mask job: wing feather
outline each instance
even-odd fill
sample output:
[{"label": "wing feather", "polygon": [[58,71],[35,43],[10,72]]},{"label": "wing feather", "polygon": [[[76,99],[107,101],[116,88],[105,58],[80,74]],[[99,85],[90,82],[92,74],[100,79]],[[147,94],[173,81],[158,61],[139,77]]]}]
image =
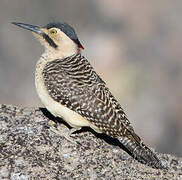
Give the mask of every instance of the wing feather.
[{"label": "wing feather", "polygon": [[75,55],[77,56],[70,57],[63,60],[59,59],[47,63],[43,71],[43,75],[45,84],[51,97],[62,104],[81,115],[87,119],[93,124],[99,128],[102,132],[107,134],[113,137],[120,136],[125,134],[129,131],[134,133],[133,129],[130,124],[123,110],[118,102],[111,93],[107,87],[105,83],[93,69],[87,59],[80,55]]}]

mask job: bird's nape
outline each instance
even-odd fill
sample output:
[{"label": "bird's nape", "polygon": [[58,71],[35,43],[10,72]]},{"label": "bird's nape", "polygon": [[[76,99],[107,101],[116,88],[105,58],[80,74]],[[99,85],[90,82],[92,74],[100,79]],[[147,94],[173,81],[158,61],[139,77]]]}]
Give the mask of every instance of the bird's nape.
[{"label": "bird's nape", "polygon": [[49,29],[53,28],[57,28],[61,30],[63,32],[78,45],[79,48],[84,49],[83,45],[81,44],[75,31],[73,27],[67,23],[57,22],[52,22],[54,23],[50,23],[45,26],[44,27],[44,28]]}]

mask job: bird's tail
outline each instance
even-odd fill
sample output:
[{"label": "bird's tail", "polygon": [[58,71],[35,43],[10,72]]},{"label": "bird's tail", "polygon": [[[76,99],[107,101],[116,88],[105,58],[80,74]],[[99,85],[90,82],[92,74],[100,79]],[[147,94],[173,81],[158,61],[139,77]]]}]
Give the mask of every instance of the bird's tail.
[{"label": "bird's tail", "polygon": [[138,135],[136,135],[133,131],[133,133],[124,137],[119,137],[118,140],[124,145],[131,155],[132,156],[137,160],[143,164],[145,164],[154,168],[160,169],[164,169],[164,167],[161,162],[155,154],[142,142]]}]

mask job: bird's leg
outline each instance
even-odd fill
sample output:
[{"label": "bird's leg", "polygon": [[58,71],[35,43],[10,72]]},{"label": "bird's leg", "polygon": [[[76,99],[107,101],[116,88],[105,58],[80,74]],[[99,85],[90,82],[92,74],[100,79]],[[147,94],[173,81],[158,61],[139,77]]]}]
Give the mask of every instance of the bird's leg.
[{"label": "bird's leg", "polygon": [[82,127],[74,128],[73,127],[69,130],[69,134],[67,135],[71,136],[75,136],[75,134],[72,134],[75,132],[80,130],[81,128]]},{"label": "bird's leg", "polygon": [[59,135],[64,137],[69,141],[73,143],[78,143],[78,142],[73,140],[71,137],[75,131],[77,131],[81,129],[82,128],[74,128],[67,130],[69,129],[62,128],[59,126],[56,128],[51,127],[50,130]]}]

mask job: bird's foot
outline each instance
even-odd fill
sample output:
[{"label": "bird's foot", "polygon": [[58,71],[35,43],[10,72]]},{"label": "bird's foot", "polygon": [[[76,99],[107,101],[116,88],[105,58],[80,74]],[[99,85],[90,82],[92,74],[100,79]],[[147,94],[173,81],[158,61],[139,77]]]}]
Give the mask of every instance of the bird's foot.
[{"label": "bird's foot", "polygon": [[73,134],[74,132],[79,130],[82,128],[78,128],[66,129],[64,127],[64,129],[59,126],[57,128],[53,127],[50,127],[50,130],[55,133],[61,136],[62,136],[69,141],[74,144],[76,143],[77,144],[81,144],[77,141],[75,141],[71,138],[75,136],[75,134]]}]

